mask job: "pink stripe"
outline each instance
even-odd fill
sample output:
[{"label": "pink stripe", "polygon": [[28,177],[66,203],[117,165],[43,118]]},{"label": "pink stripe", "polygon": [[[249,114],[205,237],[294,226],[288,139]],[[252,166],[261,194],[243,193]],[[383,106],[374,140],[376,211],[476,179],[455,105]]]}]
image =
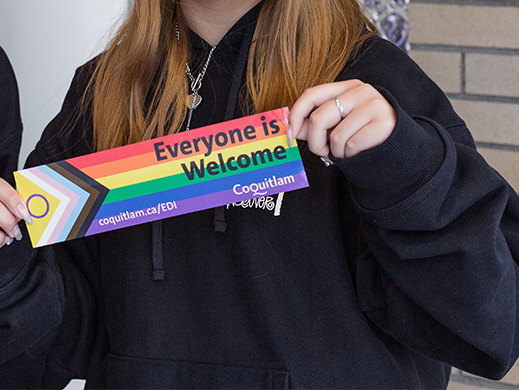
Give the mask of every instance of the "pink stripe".
[{"label": "pink stripe", "polygon": [[60,234],[68,220],[80,198],[80,196],[40,170],[41,169],[35,169],[31,172],[57,190],[70,198],[70,200],[62,216],[58,222],[48,241],[48,242],[52,243],[56,242]]}]

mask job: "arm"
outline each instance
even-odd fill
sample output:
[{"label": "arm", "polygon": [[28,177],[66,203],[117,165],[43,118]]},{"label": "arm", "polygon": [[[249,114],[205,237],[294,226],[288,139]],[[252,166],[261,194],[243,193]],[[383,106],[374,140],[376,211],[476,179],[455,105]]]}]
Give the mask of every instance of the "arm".
[{"label": "arm", "polygon": [[[95,303],[91,287],[83,275],[66,254],[63,248],[49,247],[33,250],[25,233],[24,238],[0,249],[0,325],[0,337],[2,348],[0,356],[0,388],[63,388],[71,379],[84,377],[94,336]],[[83,248],[78,252],[83,259],[92,255],[92,249],[80,243]]]},{"label": "arm", "polygon": [[[362,233],[367,247],[357,264],[357,289],[360,306],[370,320],[407,347],[428,356],[477,374],[495,379],[502,377],[513,364],[518,354],[516,331],[517,318],[516,299],[518,289],[516,261],[519,257],[519,202],[513,190],[470,146],[454,140],[471,138],[461,121],[447,129],[430,119],[418,115],[411,117],[385,89],[379,87],[379,94],[392,109],[364,110],[359,103],[359,115],[365,112],[372,116],[346,132],[333,96],[338,96],[345,107],[357,104],[348,101],[355,98],[336,90],[339,85],[349,89],[351,82],[339,82],[331,86],[319,86],[304,94],[293,107],[290,118],[293,135],[308,140],[311,151],[324,157],[330,157],[352,185],[352,194],[363,219]],[[366,127],[366,123],[389,123],[394,112],[396,120],[388,135],[388,127]]]},{"label": "arm", "polygon": [[[476,374],[494,379],[500,379],[517,359],[517,317],[516,298],[518,290],[516,261],[519,257],[519,203],[515,193],[500,176],[492,170],[473,148],[454,142],[447,131],[437,124],[424,118],[412,119],[399,110],[399,124],[408,120],[410,130],[415,122],[421,134],[437,135],[444,147],[444,158],[435,173],[426,181],[417,182],[415,168],[422,166],[422,177],[429,177],[427,166],[436,166],[432,156],[419,147],[418,136],[399,129],[387,143],[363,155],[342,162],[340,167],[353,184],[356,204],[363,217],[363,234],[368,246],[357,266],[357,281],[359,301],[367,316],[381,328],[410,348],[426,355]],[[405,146],[411,138],[418,143],[415,150]],[[432,148],[435,143],[424,138],[422,144]],[[410,171],[405,171],[403,161],[410,161]],[[390,182],[399,183],[397,192],[391,187]],[[396,149],[401,149],[399,160],[394,157]]]},{"label": "arm", "polygon": [[[95,338],[97,309],[95,293],[95,262],[98,257],[97,240],[88,238],[32,250],[27,231],[24,226],[32,221],[23,200],[9,184],[0,179],[0,242],[6,243],[0,250],[0,337],[2,348],[0,355],[0,388],[62,388],[73,378],[80,378],[85,376],[92,346]],[[28,165],[36,165],[68,157],[67,153],[80,153],[77,147],[86,141],[76,135],[85,133],[84,121],[71,122],[81,97],[82,78],[76,75],[60,113],[47,127],[35,152],[29,157]],[[73,129],[66,129],[72,123],[78,123]]]}]

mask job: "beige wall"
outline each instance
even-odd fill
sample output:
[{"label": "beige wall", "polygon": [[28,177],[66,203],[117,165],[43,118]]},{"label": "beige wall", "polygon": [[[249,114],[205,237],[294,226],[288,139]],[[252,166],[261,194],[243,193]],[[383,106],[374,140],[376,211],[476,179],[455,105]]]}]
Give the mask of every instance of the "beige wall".
[{"label": "beige wall", "polygon": [[456,110],[467,123],[473,134],[479,150],[491,165],[496,169],[519,191],[519,0],[411,0],[409,15],[411,30],[411,56],[447,93]]},{"label": "beige wall", "polygon": [[[478,145],[478,149],[491,165],[497,170],[519,191],[519,0],[411,0],[409,9],[411,50],[410,55],[448,95],[456,110],[467,123]],[[519,365],[517,365],[502,381],[508,384],[519,385]]]}]

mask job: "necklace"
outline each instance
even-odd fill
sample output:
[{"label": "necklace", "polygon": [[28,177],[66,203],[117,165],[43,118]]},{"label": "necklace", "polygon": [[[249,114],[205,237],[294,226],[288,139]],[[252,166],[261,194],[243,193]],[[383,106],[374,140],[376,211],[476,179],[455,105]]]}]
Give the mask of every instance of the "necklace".
[{"label": "necklace", "polygon": [[[196,78],[193,75],[190,68],[188,63],[186,61],[186,73],[190,81],[190,88],[191,92],[186,98],[186,104],[189,110],[186,128],[186,131],[189,131],[193,112],[200,104],[202,100],[202,96],[198,93],[202,85],[202,81],[205,75],[213,53],[217,46],[217,44],[210,49],[208,56],[202,69],[199,73]],[[177,43],[180,39],[180,35],[177,22],[175,28],[176,26]]]}]

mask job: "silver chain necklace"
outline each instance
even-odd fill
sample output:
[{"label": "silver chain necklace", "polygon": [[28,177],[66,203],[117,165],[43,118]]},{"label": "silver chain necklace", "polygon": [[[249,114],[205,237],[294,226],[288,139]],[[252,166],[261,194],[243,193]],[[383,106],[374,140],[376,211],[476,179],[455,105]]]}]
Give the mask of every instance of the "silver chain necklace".
[{"label": "silver chain necklace", "polygon": [[[217,44],[211,48],[205,63],[201,71],[196,78],[193,75],[190,68],[188,63],[186,61],[186,73],[190,81],[190,87],[191,93],[187,96],[186,100],[186,104],[189,109],[187,123],[186,127],[186,131],[189,131],[193,112],[200,104],[202,100],[201,96],[198,92],[202,85],[202,81],[205,75],[213,53],[217,46]],[[176,29],[177,43],[180,39],[180,35],[177,22],[176,24]]]}]

